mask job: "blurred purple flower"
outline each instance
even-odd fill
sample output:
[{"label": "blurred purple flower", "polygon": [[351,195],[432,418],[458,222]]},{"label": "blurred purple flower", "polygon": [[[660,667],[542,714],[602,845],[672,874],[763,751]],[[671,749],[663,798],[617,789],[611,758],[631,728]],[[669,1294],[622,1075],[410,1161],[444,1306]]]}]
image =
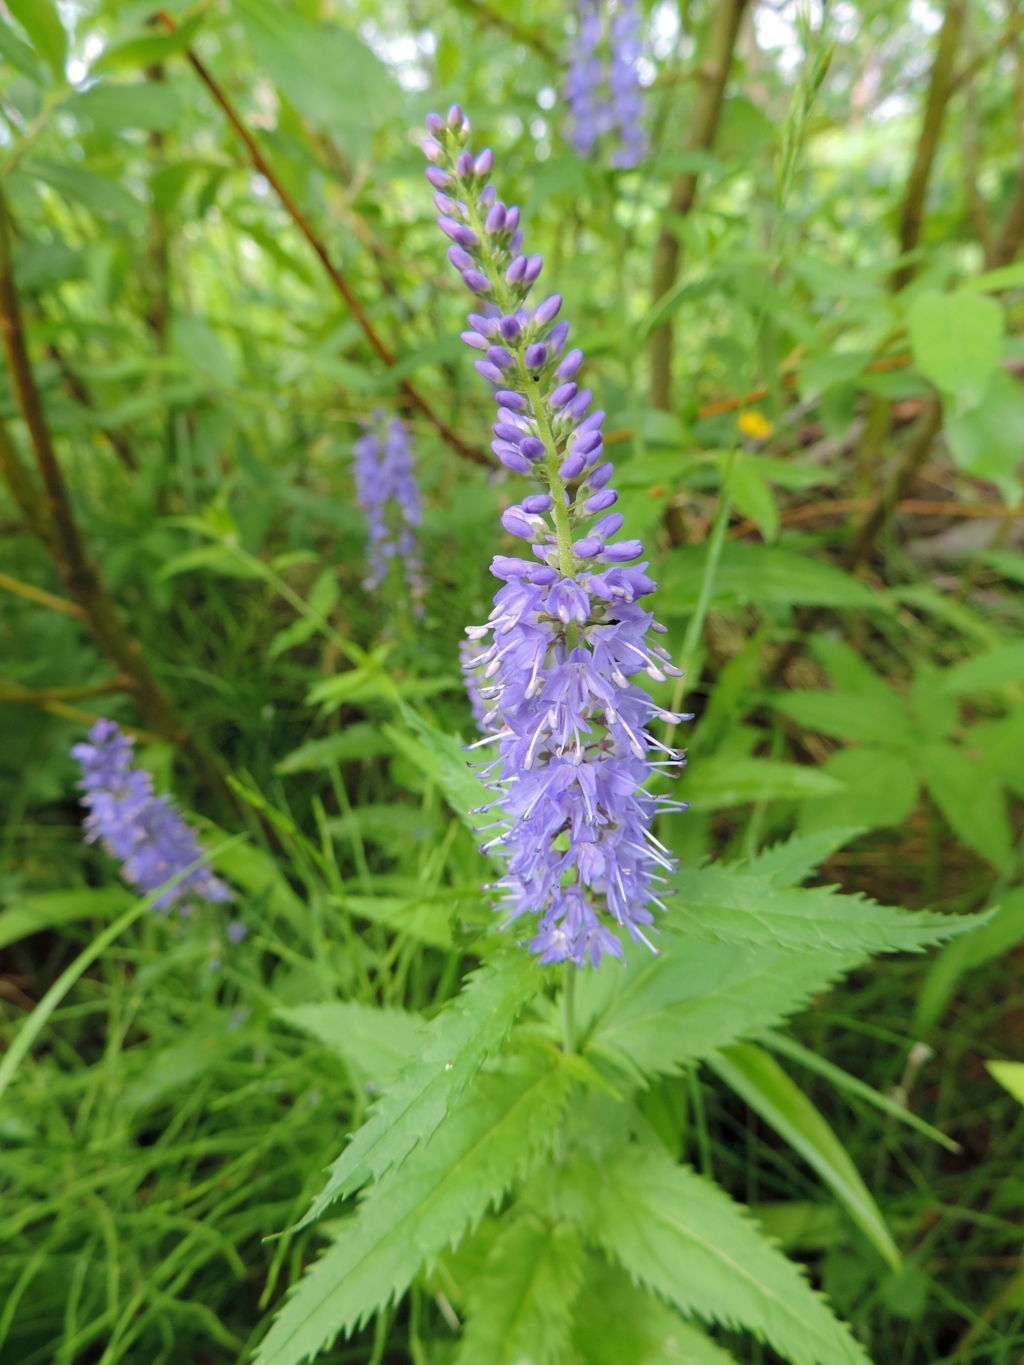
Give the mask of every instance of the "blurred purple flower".
[{"label": "blurred purple flower", "polygon": [[[82,767],[83,805],[90,809],[85,821],[87,841],[100,841],[108,853],[120,863],[123,879],[146,895],[197,861],[202,854],[195,835],[167,797],[154,795],[152,777],[147,771],[132,766],[134,740],[123,734],[114,721],[99,719],[89,732],[89,742],[76,744],[71,751]],[[227,886],[204,866],[195,869],[155,901],[155,908],[167,909],[192,894],[209,901],[227,901],[233,897]]]},{"label": "blurred purple flower", "polygon": [[644,157],[648,146],[642,126],[644,103],[639,77],[641,17],[638,0],[611,0],[603,17],[601,0],[578,0],[578,31],[570,46],[568,67],[563,93],[569,108],[567,135],[581,157],[589,156],[602,138],[609,134],[611,166],[630,169]]},{"label": "blurred purple flower", "polygon": [[418,556],[415,529],[421,523],[421,509],[412,456],[406,431],[399,418],[388,420],[383,412],[377,411],[366,425],[366,432],[354,444],[354,460],[357,500],[366,514],[369,532],[368,573],[363,585],[370,590],[376,590],[386,579],[392,559],[397,555],[403,562],[406,581],[417,614],[421,613],[425,588],[421,562]]},{"label": "blurred purple flower", "polygon": [[657,766],[678,767],[682,755],[658,742],[647,729],[651,718],[679,722],[630,679],[644,672],[656,682],[680,673],[650,634],[664,631],[638,601],[656,587],[640,566],[628,566],[644,552],[640,541],[612,539],[624,523],[608,485],[612,467],[603,461],[602,411],[588,412],[592,394],[569,379],[583,364],[579,351],[562,357],[569,328],[556,320],[562,300],[555,294],[531,309],[526,302],[541,262],[527,275],[516,209],[499,204],[489,181],[490,158],[473,160],[465,150],[469,125],[456,105],[445,122],[433,115],[431,160],[452,184],[457,213],[474,238],[473,269],[488,281],[487,313],[470,315],[466,344],[479,350],[479,338],[500,333],[513,363],[495,371],[499,460],[542,486],[502,514],[503,528],[529,546],[532,558],[500,555],[491,563],[494,576],[502,581],[487,625],[470,627],[461,660],[477,722],[497,754],[482,770],[496,795],[494,835],[483,848],[504,855],[507,871],[495,886],[510,920],[525,914],[539,917],[530,947],[546,962],[570,960],[580,966],[623,951],[612,925],[651,945],[643,930],[654,922],[650,904],[665,908],[657,890],[675,864],[650,831],[656,810],[686,808],[643,789]]}]

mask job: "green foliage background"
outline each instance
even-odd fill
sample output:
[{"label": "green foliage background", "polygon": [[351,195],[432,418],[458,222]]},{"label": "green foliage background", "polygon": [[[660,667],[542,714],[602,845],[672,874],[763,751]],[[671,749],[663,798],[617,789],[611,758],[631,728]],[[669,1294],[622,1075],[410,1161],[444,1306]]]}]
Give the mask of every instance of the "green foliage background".
[{"label": "green foliage background", "polygon": [[[985,1068],[1020,1054],[1024,925],[1024,544],[1020,463],[1024,448],[1024,56],[1019,7],[991,0],[836,0],[824,12],[711,0],[660,0],[643,11],[650,154],[634,172],[579,159],[563,135],[567,10],[533,0],[213,0],[190,7],[100,0],[9,0],[0,14],[0,180],[32,373],[84,544],[148,667],[207,756],[205,767],[111,652],[9,480],[0,485],[0,1025],[11,1047],[48,989],[132,900],[107,857],[82,841],[71,745],[100,712],[136,731],[141,760],[190,814],[237,899],[183,918],[140,915],[69,988],[0,1096],[0,1361],[11,1365],[300,1361],[483,1365],[677,1365],[681,1362],[1017,1362],[1024,1348],[1020,1105]],[[687,661],[687,815],[662,817],[661,835],[684,862],[658,957],[580,978],[567,1041],[565,986],[494,929],[469,810],[481,801],[456,739],[473,734],[457,661],[464,626],[487,616],[490,555],[511,549],[497,518],[523,488],[487,464],[491,401],[457,337],[467,302],[444,258],[416,146],[427,109],[463,104],[569,316],[606,420],[627,532],[648,544],[670,648]],[[349,459],[362,417],[401,410],[413,435],[424,502],[425,615],[416,619],[397,579],[368,595]],[[45,511],[23,396],[10,363],[0,373],[0,419]],[[740,17],[712,138],[696,136],[718,27]],[[651,341],[672,323],[670,393],[652,392]],[[651,279],[666,233],[680,244],[678,275]],[[260,170],[220,99],[234,112],[290,203]]]}]

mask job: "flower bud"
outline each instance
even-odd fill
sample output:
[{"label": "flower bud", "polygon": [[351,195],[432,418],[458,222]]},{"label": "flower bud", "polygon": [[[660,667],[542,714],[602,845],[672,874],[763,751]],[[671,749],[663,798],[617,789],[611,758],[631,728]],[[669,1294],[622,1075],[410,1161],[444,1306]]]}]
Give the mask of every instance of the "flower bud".
[{"label": "flower bud", "polygon": [[491,287],[487,277],[480,272],[474,269],[467,269],[462,273],[462,278],[467,287],[474,293],[483,294],[489,292]]},{"label": "flower bud", "polygon": [[569,326],[568,322],[564,321],[555,325],[549,333],[546,339],[552,355],[557,355],[561,350],[569,333]]},{"label": "flower bud", "polygon": [[443,152],[441,146],[431,138],[426,138],[421,143],[421,149],[428,160],[434,163],[438,163],[443,158]]},{"label": "flower bud", "polygon": [[498,323],[498,329],[504,339],[510,343],[514,344],[520,337],[522,329],[518,319],[514,316],[503,316]]},{"label": "flower bud", "polygon": [[531,284],[537,279],[543,267],[543,257],[538,254],[530,257],[524,274],[524,282]]},{"label": "flower bud", "polygon": [[464,180],[472,177],[474,173],[474,163],[471,154],[464,149],[459,155],[456,162],[456,172],[459,178]]},{"label": "flower bud", "polygon": [[583,358],[583,352],[577,348],[567,354],[556,369],[556,374],[559,380],[566,381],[572,379],[581,365]]},{"label": "flower bud", "polygon": [[607,462],[594,470],[589,476],[587,481],[589,489],[596,491],[602,489],[608,482],[614,471],[614,466],[611,462]]},{"label": "flower bud", "polygon": [[[613,505],[618,499],[618,493],[613,489],[605,488],[590,495],[583,504],[583,510],[585,514],[592,515],[605,510]],[[604,534],[614,534],[613,530]],[[604,527],[603,520],[599,526]]]},{"label": "flower bud", "polygon": [[573,549],[576,555],[581,558],[592,558],[599,554],[603,548],[602,542],[594,536],[588,536],[578,541],[573,545]]},{"label": "flower bud", "polygon": [[474,164],[474,169],[477,176],[485,176],[489,174],[493,168],[494,160],[494,155],[491,148],[485,148],[477,157]]},{"label": "flower bud", "polygon": [[505,205],[496,202],[487,215],[485,222],[485,229],[490,233],[497,233],[502,231],[504,227],[506,214]]},{"label": "flower bud", "polygon": [[475,264],[473,257],[467,252],[457,245],[452,245],[448,251],[448,258],[452,265],[461,272],[474,268]]},{"label": "flower bud", "polygon": [[533,310],[532,319],[536,325],[544,325],[553,320],[560,309],[562,301],[561,296],[556,294],[548,297]]},{"label": "flower bud", "polygon": [[520,506],[514,506],[507,509],[501,516],[501,522],[505,529],[514,535],[525,540],[533,541],[537,533],[537,527]]},{"label": "flower bud", "polygon": [[524,356],[524,363],[528,369],[539,369],[546,363],[547,357],[547,350],[544,343],[534,343],[527,347]]},{"label": "flower bud", "polygon": [[528,474],[531,470],[530,462],[519,452],[509,445],[503,445],[499,451],[496,447],[501,443],[492,443],[492,447],[496,450],[499,460],[508,468],[520,474]]},{"label": "flower bud", "polygon": [[499,404],[516,412],[526,412],[528,408],[527,400],[518,392],[502,389],[494,395]]},{"label": "flower bud", "polygon": [[643,543],[637,539],[621,541],[614,545],[606,546],[603,553],[603,559],[609,562],[626,562],[640,557],[644,552]]},{"label": "flower bud", "polygon": [[496,189],[492,184],[488,184],[481,192],[478,198],[478,204],[482,210],[489,210],[493,205],[496,199]]},{"label": "flower bud", "polygon": [[540,458],[547,451],[543,441],[536,437],[529,435],[522,438],[520,442],[520,448],[523,454],[532,460]]},{"label": "flower bud", "polygon": [[[515,256],[519,254],[522,246],[523,239],[523,235],[521,230],[517,228],[513,233],[508,246],[509,255]],[[506,218],[506,230],[508,230],[508,221]]]},{"label": "flower bud", "polygon": [[585,431],[581,434],[577,433],[575,441],[573,443],[573,449],[579,453],[588,454],[601,443],[601,433],[594,431]]},{"label": "flower bud", "polygon": [[487,357],[489,361],[500,369],[508,369],[515,365],[514,357],[505,348],[498,346],[491,346],[487,352]]},{"label": "flower bud", "polygon": [[517,428],[508,423],[498,422],[493,425],[492,429],[495,435],[501,439],[509,442],[519,447],[523,437],[523,433]]},{"label": "flower bud", "polygon": [[447,119],[448,126],[456,131],[460,131],[465,121],[465,117],[461,108],[457,103],[453,103],[450,107],[448,112]]},{"label": "flower bud", "polygon": [[598,409],[589,415],[580,422],[577,428],[578,435],[581,435],[586,432],[598,429],[602,424],[606,414],[603,410]]},{"label": "flower bud", "polygon": [[496,328],[495,318],[487,317],[474,313],[467,314],[467,321],[474,330],[484,336],[494,336]]},{"label": "flower bud", "polygon": [[624,523],[624,517],[619,513],[609,513],[594,524],[589,533],[605,540],[618,533]]},{"label": "flower bud", "polygon": [[434,194],[434,202],[435,206],[439,212],[447,215],[451,215],[458,212],[458,207],[457,202],[448,195],[440,192]]},{"label": "flower bud", "polygon": [[521,281],[525,272],[528,262],[528,258],[524,255],[519,255],[512,263],[509,267],[506,273],[506,282],[511,284]]},{"label": "flower bud", "polygon": [[575,420],[583,416],[593,397],[591,389],[583,389],[567,407],[568,414]]},{"label": "flower bud", "polygon": [[487,350],[489,344],[487,339],[478,333],[470,331],[463,331],[460,336],[464,343],[475,349],[483,351]]},{"label": "flower bud", "polygon": [[452,186],[452,181],[450,175],[435,166],[431,166],[426,169],[425,174],[430,184],[437,190],[444,190]]},{"label": "flower bud", "polygon": [[479,245],[479,239],[469,226],[459,223],[448,215],[441,214],[438,219],[438,224],[446,235],[462,247],[469,248]]},{"label": "flower bud", "polygon": [[552,498],[546,494],[529,495],[523,499],[522,506],[524,511],[530,514],[543,514],[549,512],[554,504]]},{"label": "flower bud", "polygon": [[436,136],[444,132],[446,127],[444,120],[435,112],[427,113],[425,121],[427,128],[432,135]]},{"label": "flower bud", "polygon": [[502,382],[502,372],[490,362],[482,359],[474,362],[474,366],[480,374],[491,382],[497,384]]},{"label": "flower bud", "polygon": [[577,396],[577,386],[573,381],[559,385],[551,394],[549,400],[552,408],[559,409],[563,407]]},{"label": "flower bud", "polygon": [[518,228],[520,220],[520,210],[518,206],[513,206],[507,209],[505,228],[506,230],[512,232]]},{"label": "flower bud", "polygon": [[569,481],[577,477],[583,470],[585,466],[585,456],[573,450],[564,458],[559,471],[560,476],[564,481]]}]

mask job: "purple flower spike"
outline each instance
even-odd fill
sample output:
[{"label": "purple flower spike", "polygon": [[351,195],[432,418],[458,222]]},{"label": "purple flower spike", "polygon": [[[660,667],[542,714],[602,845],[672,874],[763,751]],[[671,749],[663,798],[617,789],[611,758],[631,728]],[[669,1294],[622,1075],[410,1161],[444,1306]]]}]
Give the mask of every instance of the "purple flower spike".
[{"label": "purple flower spike", "polygon": [[[528,944],[543,962],[598,963],[604,954],[622,955],[621,931],[647,944],[659,882],[674,863],[650,832],[657,809],[682,809],[681,805],[644,789],[655,770],[652,750],[662,750],[662,763],[678,765],[682,756],[658,743],[648,729],[651,719],[677,721],[630,679],[641,672],[662,681],[671,668],[664,651],[647,639],[658,626],[639,601],[656,586],[639,568],[624,567],[643,553],[640,541],[606,544],[624,525],[609,484],[612,466],[601,465],[603,411],[584,416],[592,395],[576,387],[582,352],[570,351],[552,375],[547,363],[566,346],[568,323],[554,323],[563,301],[554,294],[530,311],[528,300],[539,259],[522,253],[518,208],[507,209],[503,225],[479,158],[466,170],[463,131],[438,133],[443,152],[438,167],[453,178],[452,196],[486,217],[487,246],[475,246],[464,279],[493,300],[494,318],[469,315],[472,340],[500,337],[475,364],[498,388],[493,450],[503,464],[541,485],[502,515],[503,529],[531,545],[534,559],[496,556],[491,570],[500,583],[488,624],[470,627],[462,664],[478,725],[495,746],[482,771],[503,814],[484,850],[502,858],[506,867],[495,888],[509,922],[526,915],[536,923]],[[585,519],[603,514],[586,535]],[[577,493],[575,480],[592,470]],[[548,433],[552,446],[532,433]]]},{"label": "purple flower spike", "polygon": [[[82,804],[90,811],[84,822],[86,841],[100,841],[109,855],[121,863],[121,877],[144,895],[155,891],[170,878],[185,871],[202,856],[196,836],[167,797],[154,795],[152,774],[132,766],[134,740],[123,734],[115,722],[101,718],[90,729],[88,741],[74,745],[70,753],[82,765]],[[205,866],[196,868],[154,902],[154,908],[163,911],[194,896],[210,901],[227,901],[233,898],[229,888]]]},{"label": "purple flower spike", "polygon": [[572,44],[564,95],[569,108],[568,137],[581,157],[591,156],[602,144],[608,151],[608,162],[619,169],[635,166],[646,153],[647,145],[641,122],[645,110],[639,77],[641,16],[637,0],[618,0],[607,27],[597,0],[578,0],[579,18],[578,33]]},{"label": "purple flower spike", "polygon": [[414,534],[421,521],[420,499],[415,477],[413,458],[404,426],[398,419],[389,419],[379,410],[366,425],[366,432],[354,443],[354,470],[357,500],[365,513],[369,529],[368,572],[363,585],[370,591],[376,590],[388,578],[391,564],[397,561],[403,563],[406,586],[416,614],[421,614],[425,586]]}]

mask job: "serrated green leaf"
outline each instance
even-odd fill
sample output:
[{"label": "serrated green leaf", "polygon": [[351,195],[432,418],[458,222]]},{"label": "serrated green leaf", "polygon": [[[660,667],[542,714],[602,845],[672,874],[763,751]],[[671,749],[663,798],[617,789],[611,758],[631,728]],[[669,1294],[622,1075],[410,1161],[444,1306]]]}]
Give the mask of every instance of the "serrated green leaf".
[{"label": "serrated green leaf", "polygon": [[732,1329],[747,1329],[795,1365],[867,1365],[867,1356],[809,1285],[799,1269],[763,1240],[751,1218],[712,1183],[673,1162],[667,1153],[632,1145],[616,1149],[601,1163],[581,1154],[562,1175],[561,1202],[567,1216],[577,1217],[588,1234],[639,1283],[667,1300],[687,1315],[694,1314]]},{"label": "serrated green leaf", "polygon": [[472,832],[480,823],[481,815],[472,813],[493,800],[493,793],[482,783],[469,766],[469,755],[459,740],[437,730],[408,706],[400,705],[399,710],[403,720],[415,737],[412,743],[395,728],[386,727],[386,733],[416,766],[439,785],[450,805]]},{"label": "serrated green leaf", "polygon": [[844,1147],[818,1110],[774,1059],[756,1044],[745,1042],[722,1049],[721,1053],[708,1059],[709,1066],[819,1174],[877,1250],[893,1269],[899,1270],[901,1257],[881,1213]]},{"label": "serrated green leaf", "polygon": [[990,1073],[1015,1099],[1024,1105],[1024,1063],[1018,1063],[1003,1061],[990,1061],[985,1064]]},{"label": "serrated green leaf", "polygon": [[484,1274],[468,1291],[469,1315],[454,1365],[561,1365],[570,1334],[574,1301],[582,1279],[584,1251],[577,1227],[565,1223],[545,1224],[528,1213],[502,1229],[491,1249]]},{"label": "serrated green leaf", "polygon": [[576,1302],[573,1344],[587,1365],[735,1365],[734,1358],[660,1299],[633,1283],[620,1267],[592,1256],[590,1273]]},{"label": "serrated green leaf", "polygon": [[275,772],[282,775],[327,768],[334,763],[391,754],[394,750],[393,744],[378,726],[362,722],[349,726],[335,734],[322,739],[309,741],[291,752],[275,766]]},{"label": "serrated green leaf", "polygon": [[995,764],[972,757],[969,751],[946,744],[922,745],[915,754],[915,761],[933,799],[958,837],[998,869],[1005,867],[1011,854],[1012,834],[1007,813],[1005,796],[996,777]]},{"label": "serrated green leaf", "polygon": [[333,1001],[280,1008],[275,1011],[275,1016],[295,1028],[315,1038],[338,1052],[363,1080],[373,1081],[379,1089],[392,1083],[404,1066],[416,1057],[426,1041],[425,1021],[420,1017],[402,1010],[373,1007],[355,1002]]},{"label": "serrated green leaf", "polygon": [[694,764],[678,785],[678,795],[696,811],[713,811],[757,801],[786,800],[804,801],[829,797],[842,793],[843,783],[816,767],[768,759],[721,753]]},{"label": "serrated green leaf", "polygon": [[900,825],[916,806],[920,782],[906,754],[886,749],[865,746],[841,749],[830,756],[822,766],[822,771],[844,782],[846,791],[802,805],[799,818],[799,829],[803,836],[843,824],[858,825],[865,829]]},{"label": "serrated green leaf", "polygon": [[414,1154],[370,1191],[355,1216],[321,1260],[311,1267],[285,1306],[258,1351],[255,1365],[298,1365],[402,1294],[424,1262],[459,1240],[528,1168],[560,1123],[572,1082],[555,1057],[533,1053],[529,1058],[509,1058],[500,1072],[481,1075]]},{"label": "serrated green leaf", "polygon": [[831,854],[863,832],[863,826],[845,826],[822,829],[808,835],[795,835],[762,850],[744,869],[749,875],[768,877],[776,888],[785,888],[799,885],[809,877]]},{"label": "serrated green leaf", "polygon": [[[783,606],[804,605],[890,609],[884,598],[861,582],[829,564],[778,548],[731,542],[724,546],[715,580],[712,606],[755,604]],[[690,614],[696,604],[703,575],[705,546],[695,545],[671,551],[661,568],[655,610],[660,615]]]},{"label": "serrated green leaf", "polygon": [[25,172],[48,185],[69,202],[80,204],[100,218],[136,220],[144,215],[144,205],[119,184],[98,175],[82,167],[66,163],[56,163],[33,158],[23,163]]},{"label": "serrated green leaf", "polygon": [[952,294],[920,293],[907,312],[908,331],[917,368],[939,388],[954,395],[961,409],[966,410],[979,402],[988,380],[999,364],[1004,321],[1002,308],[994,301],[974,293],[962,291]]},{"label": "serrated green leaf", "polygon": [[175,125],[181,115],[180,101],[173,87],[166,82],[145,80],[126,84],[102,82],[81,93],[74,95],[63,107],[75,116],[87,118],[98,127],[110,129],[122,129],[165,130]]},{"label": "serrated green leaf", "polygon": [[688,1061],[707,1056],[734,1039],[761,1030],[805,1006],[811,996],[824,989],[859,961],[857,953],[844,956],[831,952],[801,952],[763,947],[749,948],[703,942],[666,930],[660,942],[661,954],[657,959],[633,953],[620,989],[596,1023],[587,1048],[630,1071],[671,1074]]},{"label": "serrated green leaf", "polygon": [[90,75],[105,72],[152,67],[163,63],[190,45],[203,22],[203,14],[197,14],[185,19],[173,33],[155,33],[141,36],[104,50],[90,68]]},{"label": "serrated green leaf", "polygon": [[969,659],[948,670],[943,677],[943,689],[948,693],[957,695],[995,690],[1009,683],[1024,681],[1024,642],[1015,641]]},{"label": "serrated green leaf", "polygon": [[876,692],[869,694],[819,690],[804,690],[778,694],[771,699],[771,705],[807,730],[849,740],[907,748],[913,743],[913,737],[907,705],[897,694],[886,689],[886,694]]},{"label": "serrated green leaf", "polygon": [[24,29],[35,49],[51,69],[57,84],[63,84],[65,80],[64,66],[67,50],[67,36],[53,0],[7,0],[7,8]]},{"label": "serrated green leaf", "polygon": [[843,895],[829,887],[777,889],[767,880],[715,866],[698,869],[681,869],[670,880],[679,893],[672,903],[671,920],[674,930],[707,940],[741,944],[868,954],[889,951],[919,951],[930,944],[968,932],[984,921],[981,916],[946,916],[924,911],[914,913],[879,904],[858,895]]},{"label": "serrated green leaf", "polygon": [[331,1167],[328,1182],[299,1226],[307,1225],[335,1200],[401,1164],[415,1147],[435,1131],[449,1109],[488,1057],[497,1054],[522,1006],[539,991],[544,976],[535,959],[520,951],[512,951],[478,970],[469,979],[461,994],[427,1025],[429,1037],[420,1058],[398,1078],[371,1112],[370,1117]]}]

